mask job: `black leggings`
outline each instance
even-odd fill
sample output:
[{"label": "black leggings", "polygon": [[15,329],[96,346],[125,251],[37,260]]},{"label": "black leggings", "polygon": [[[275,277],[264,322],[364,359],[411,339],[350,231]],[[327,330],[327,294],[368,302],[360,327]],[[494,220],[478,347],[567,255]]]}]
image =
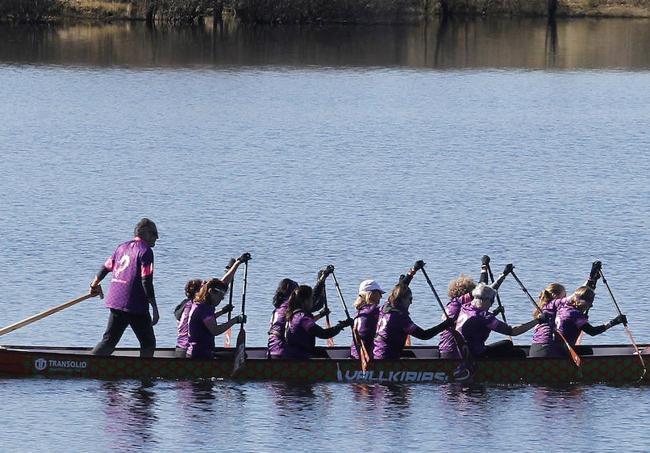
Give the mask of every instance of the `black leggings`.
[{"label": "black leggings", "polygon": [[107,327],[102,339],[93,349],[91,353],[94,355],[105,356],[110,356],[121,338],[126,328],[130,325],[140,344],[140,357],[153,357],[156,346],[156,341],[151,318],[149,313],[143,314],[134,314],[114,309],[110,309],[110,313]]}]

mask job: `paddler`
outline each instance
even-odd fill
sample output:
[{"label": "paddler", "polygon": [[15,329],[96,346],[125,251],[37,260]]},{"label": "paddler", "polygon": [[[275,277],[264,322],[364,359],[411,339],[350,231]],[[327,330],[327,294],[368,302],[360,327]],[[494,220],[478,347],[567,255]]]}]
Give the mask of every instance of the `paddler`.
[{"label": "paddler", "polygon": [[[563,335],[565,330],[569,333],[569,338],[565,337],[569,343],[574,335],[573,331],[577,328],[576,324],[580,324],[585,321],[576,308],[575,294],[568,298],[564,286],[558,283],[552,283],[540,293],[538,304],[548,320],[536,326],[529,354],[530,357],[556,357],[566,355],[566,347],[560,337],[556,339],[555,330],[558,327]],[[589,276],[583,287],[575,291],[579,294],[586,294],[588,290],[595,291],[597,282],[600,276],[601,261],[594,261]],[[603,332],[602,327],[590,327],[585,328],[596,335]],[[557,316],[559,310],[566,319],[561,321]],[[533,314],[537,317],[541,316],[537,308]],[[570,343],[573,347],[577,339]]]},{"label": "paddler", "polygon": [[186,298],[180,303],[176,307],[174,311],[175,316],[178,322],[177,327],[177,341],[175,351],[175,357],[182,358],[186,357],[186,351],[189,343],[188,324],[189,313],[191,308],[192,303],[196,295],[204,283],[204,281],[200,279],[192,279],[187,282],[185,286],[185,292]]},{"label": "paddler", "polygon": [[[159,314],[156,302],[153,283],[154,261],[153,247],[159,237],[157,228],[154,222],[147,218],[142,218],[135,227],[133,239],[118,246],[114,253],[107,259],[91,283],[90,288],[91,295],[99,292],[99,283],[112,271],[111,285],[104,305],[110,309],[108,324],[102,339],[92,350],[93,355],[110,356],[129,325],[140,342],[140,357],[152,357],[157,346],[153,328],[159,320]],[[150,305],[152,310],[152,315],[148,314]]]},{"label": "paddler", "polygon": [[[371,360],[373,357],[374,340],[380,311],[379,306],[382,296],[385,292],[375,280],[368,279],[361,282],[359,288],[357,297],[353,305],[357,310],[352,328],[362,344]],[[351,357],[359,360],[359,352],[358,347],[353,340],[350,352]]]},{"label": "paddler", "polygon": [[[281,358],[285,355],[286,345],[285,331],[286,325],[286,312],[288,307],[289,299],[294,290],[298,288],[298,283],[288,278],[281,280],[275,292],[273,299],[273,303],[274,309],[271,316],[268,334],[268,342],[267,357],[274,359]],[[317,281],[313,289],[314,300],[316,301],[311,308],[312,312],[322,308],[325,302],[326,295],[325,290],[325,282],[327,278],[334,270],[333,266],[328,266],[319,271]],[[314,317],[315,321],[329,313],[329,310],[323,309],[318,315]]]},{"label": "paddler", "polygon": [[425,330],[416,325],[411,319],[409,313],[409,308],[412,302],[412,292],[408,286],[416,272],[421,269],[425,263],[419,260],[391,291],[386,302],[380,311],[376,334],[373,346],[373,355],[375,360],[396,360],[400,358],[408,335],[423,340],[428,340],[453,325],[453,319],[449,318],[435,326]]},{"label": "paddler", "polygon": [[475,357],[526,357],[525,351],[514,348],[511,340],[503,340],[486,346],[485,343],[491,331],[510,336],[518,336],[528,331],[541,322],[545,322],[546,318],[544,314],[526,323],[516,326],[511,326],[497,319],[494,313],[489,312],[489,308],[493,305],[498,288],[505,278],[514,268],[512,264],[508,264],[499,278],[491,286],[480,282],[472,292],[473,299],[470,303],[462,306],[455,325],[456,330],[461,333],[467,344],[471,354]]},{"label": "paddler", "polygon": [[294,290],[289,298],[287,307],[286,316],[285,339],[286,343],[283,358],[294,359],[307,359],[319,354],[315,345],[316,338],[326,339],[334,337],[341,332],[343,328],[353,325],[351,319],[340,321],[337,325],[325,329],[319,326],[312,315],[313,301],[313,291],[311,287],[307,285],[301,285]]},{"label": "paddler", "polygon": [[[191,306],[188,318],[188,334],[189,338],[187,350],[187,357],[194,359],[212,359],[215,346],[215,337],[225,332],[235,325],[246,321],[245,315],[239,315],[224,323],[218,325],[216,318],[233,309],[231,305],[215,314],[215,309],[224,298],[228,289],[228,284],[220,279],[213,278],[204,284],[196,296]],[[242,255],[243,260],[239,262],[244,262],[248,259]],[[234,264],[229,271],[237,268]],[[234,272],[230,275],[231,279]]]}]

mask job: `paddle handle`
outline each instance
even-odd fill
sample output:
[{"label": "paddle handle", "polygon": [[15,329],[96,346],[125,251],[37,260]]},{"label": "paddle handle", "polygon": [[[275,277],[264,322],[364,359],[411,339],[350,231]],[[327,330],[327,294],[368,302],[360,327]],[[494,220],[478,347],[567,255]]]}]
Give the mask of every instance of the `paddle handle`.
[{"label": "paddle handle", "polygon": [[436,290],[425,269],[423,268],[420,269],[433,293],[435,298],[439,305],[442,311],[448,320],[449,316],[444,305],[443,304]]},{"label": "paddle handle", "polygon": [[[351,327],[352,335],[353,342],[361,361],[362,366],[362,370],[365,371],[369,360],[369,355],[365,348],[362,340],[358,334],[355,330],[354,323]],[[337,294],[342,305],[347,319],[352,319],[350,315],[339,284],[334,272],[332,270],[332,277],[334,281]]]},{"label": "paddle handle", "polygon": [[332,273],[332,277],[334,281],[336,290],[344,310],[346,317],[346,319],[351,319],[348,309],[341,290],[337,279],[333,271]]},{"label": "paddle handle", "polygon": [[[627,323],[623,323],[626,332],[638,356],[642,366],[643,370],[640,380],[644,378],[647,372],[647,369],[644,360],[638,347],[628,326]],[[622,315],[622,312],[605,277],[601,268],[599,271],[600,276],[610,295],[617,311],[618,311],[619,315]]]},{"label": "paddle handle", "polygon": [[[495,281],[491,268],[489,263],[486,264],[488,274],[492,283],[496,282]],[[499,308],[503,308],[503,306],[498,292],[497,290],[496,296],[496,300],[499,307]],[[501,315],[503,320],[503,322],[507,324],[506,316],[504,311],[501,311]]]},{"label": "paddle handle", "polygon": [[63,310],[76,304],[98,295],[103,299],[103,293],[100,286],[98,294],[87,294],[74,299],[54,307],[3,328],[0,331],[0,336],[4,335],[30,324]]},{"label": "paddle handle", "polygon": [[[245,315],[246,292],[247,288],[248,263],[248,261],[247,260],[244,264],[244,272],[243,285],[242,296],[242,300],[241,315]],[[242,329],[243,327],[243,323],[242,323]]]}]

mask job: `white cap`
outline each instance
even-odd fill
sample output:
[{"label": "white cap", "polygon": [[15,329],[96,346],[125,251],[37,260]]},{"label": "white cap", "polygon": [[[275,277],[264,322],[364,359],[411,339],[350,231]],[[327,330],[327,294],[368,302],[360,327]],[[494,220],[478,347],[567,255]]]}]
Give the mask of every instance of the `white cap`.
[{"label": "white cap", "polygon": [[364,292],[370,292],[374,290],[380,291],[382,294],[385,293],[380,286],[375,280],[365,280],[363,281],[362,281],[359,287],[359,294],[363,293]]}]

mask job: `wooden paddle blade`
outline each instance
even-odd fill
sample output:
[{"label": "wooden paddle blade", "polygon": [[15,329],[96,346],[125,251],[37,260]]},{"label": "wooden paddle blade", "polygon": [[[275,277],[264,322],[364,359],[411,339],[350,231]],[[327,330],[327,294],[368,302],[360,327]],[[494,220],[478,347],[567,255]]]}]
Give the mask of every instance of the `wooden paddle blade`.
[{"label": "wooden paddle blade", "polygon": [[224,347],[231,347],[232,328],[230,328],[225,332],[224,339]]},{"label": "wooden paddle blade", "polygon": [[406,338],[405,345],[405,347],[410,347],[411,345],[411,339],[409,334]]},{"label": "wooden paddle blade", "polygon": [[[334,347],[334,342],[333,337],[329,338],[328,338],[326,343],[327,345],[327,347]],[[325,323],[326,329],[330,329],[331,328],[331,324],[329,318],[329,316],[326,316],[326,321]]]},{"label": "wooden paddle blade", "polygon": [[565,345],[573,362],[575,363],[576,367],[580,368],[581,366],[581,358],[577,353],[575,350],[569,343],[564,336],[560,331],[556,329],[555,333],[561,338]]},{"label": "wooden paddle blade", "polygon": [[328,338],[327,341],[327,347],[331,348],[335,346],[335,344],[333,338]]},{"label": "wooden paddle blade", "polygon": [[246,335],[244,327],[242,325],[237,338],[236,349],[234,357],[233,368],[232,376],[234,377],[239,370],[244,366],[246,358],[245,345],[246,339]]}]

